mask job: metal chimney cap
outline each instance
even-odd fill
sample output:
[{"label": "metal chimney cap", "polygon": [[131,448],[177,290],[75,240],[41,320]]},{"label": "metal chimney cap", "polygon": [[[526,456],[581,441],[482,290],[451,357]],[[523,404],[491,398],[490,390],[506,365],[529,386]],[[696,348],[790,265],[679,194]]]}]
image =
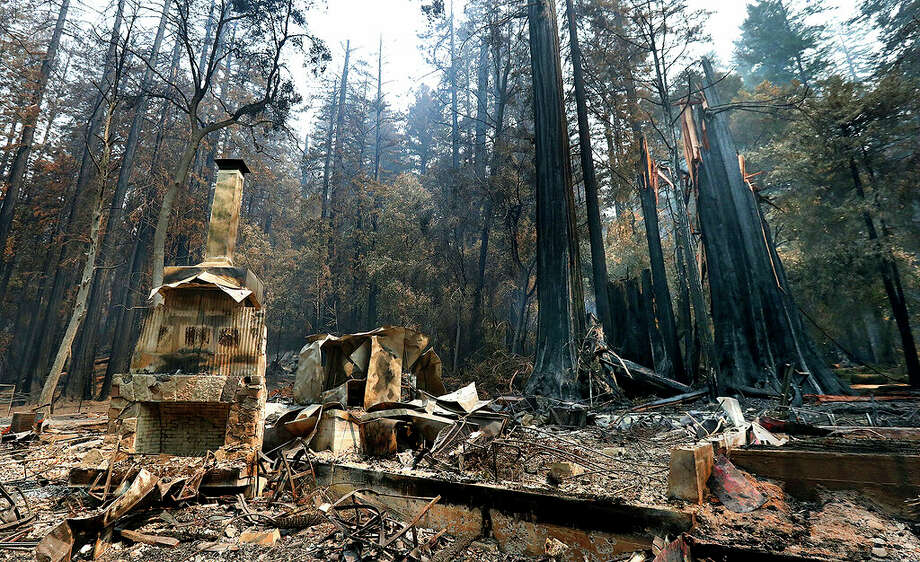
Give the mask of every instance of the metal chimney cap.
[{"label": "metal chimney cap", "polygon": [[217,166],[219,170],[237,170],[244,174],[252,173],[251,172],[243,160],[238,158],[215,158],[214,162]]}]

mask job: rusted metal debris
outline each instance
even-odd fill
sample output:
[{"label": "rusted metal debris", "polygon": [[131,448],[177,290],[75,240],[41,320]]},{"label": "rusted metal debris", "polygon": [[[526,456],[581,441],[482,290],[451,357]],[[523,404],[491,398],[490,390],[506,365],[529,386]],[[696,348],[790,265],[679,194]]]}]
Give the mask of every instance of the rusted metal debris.
[{"label": "rusted metal debris", "polygon": [[[254,485],[229,486],[238,479],[226,459],[235,452],[224,445],[200,457],[148,457],[140,464],[120,440],[107,436],[70,475],[70,483],[90,492],[66,498],[57,527],[38,527],[42,541],[32,541],[31,522],[0,533],[0,549],[35,548],[40,560],[63,560],[120,550],[175,549],[174,556],[292,547],[291,557],[344,560],[417,560],[455,556],[492,561],[509,556],[601,560],[642,552],[632,559],[687,560],[715,551],[730,558],[748,553],[765,560],[789,559],[783,549],[740,537],[796,501],[776,485],[756,478],[771,476],[768,465],[775,459],[814,457],[795,448],[820,439],[837,439],[872,447],[883,441],[916,442],[917,429],[814,425],[844,420],[844,415],[814,421],[818,413],[841,405],[828,404],[806,409],[784,405],[780,413],[742,398],[687,405],[684,401],[703,398],[703,392],[638,405],[628,404],[601,385],[603,374],[593,375],[595,395],[585,405],[510,395],[483,401],[474,384],[437,394],[422,389],[404,369],[400,376],[399,398],[366,404],[367,378],[353,365],[353,377],[322,393],[316,403],[291,407],[274,403],[262,446],[248,469]],[[677,502],[665,496],[671,476],[685,476]],[[82,424],[72,437],[43,433],[40,442],[85,439]],[[903,512],[918,511],[917,493],[897,498]],[[740,524],[734,541],[711,536]],[[209,519],[217,521],[205,539],[196,528]],[[880,466],[897,458],[888,450],[878,452]],[[495,556],[479,557],[485,545],[494,545]],[[29,448],[34,442],[9,442],[9,448]],[[746,476],[717,453],[753,474]],[[709,516],[702,530],[694,523]],[[760,459],[756,471],[747,460]]]},{"label": "rusted metal debris", "polygon": [[[437,496],[431,499],[408,522],[403,522],[390,510],[358,491],[353,491],[344,495],[335,502],[324,504],[319,508],[335,526],[336,530],[329,538],[339,544],[344,544],[344,550],[354,555],[359,560],[367,559],[384,560],[419,560],[424,555],[430,555],[438,546],[444,534],[443,530],[425,538],[417,527],[420,521],[441,498]],[[323,550],[329,547],[321,543],[314,547],[318,550]]]},{"label": "rusted metal debris", "polygon": [[369,409],[378,404],[399,402],[402,398],[403,378],[408,379],[410,387],[436,395],[446,394],[446,390],[441,380],[441,362],[436,353],[429,346],[429,338],[417,331],[402,327],[386,326],[368,332],[339,336],[324,334],[310,336],[301,352],[294,388],[294,399],[301,404],[337,401],[346,406],[362,406]]}]

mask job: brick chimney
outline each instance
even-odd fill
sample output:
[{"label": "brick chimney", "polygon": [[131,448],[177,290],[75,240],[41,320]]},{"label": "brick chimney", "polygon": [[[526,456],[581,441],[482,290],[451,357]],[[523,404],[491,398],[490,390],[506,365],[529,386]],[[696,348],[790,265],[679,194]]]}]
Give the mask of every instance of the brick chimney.
[{"label": "brick chimney", "polygon": [[214,160],[218,168],[218,173],[212,205],[204,262],[210,264],[216,263],[233,265],[233,255],[237,239],[244,175],[250,172],[244,161],[240,159],[223,158]]}]

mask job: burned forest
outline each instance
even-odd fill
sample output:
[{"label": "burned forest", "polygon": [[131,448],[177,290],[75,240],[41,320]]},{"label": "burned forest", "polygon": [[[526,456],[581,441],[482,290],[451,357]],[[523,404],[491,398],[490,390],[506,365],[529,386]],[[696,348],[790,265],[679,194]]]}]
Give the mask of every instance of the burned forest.
[{"label": "burned forest", "polygon": [[763,562],[920,559],[920,0],[6,0],[0,2],[0,560],[203,561],[207,560]]}]

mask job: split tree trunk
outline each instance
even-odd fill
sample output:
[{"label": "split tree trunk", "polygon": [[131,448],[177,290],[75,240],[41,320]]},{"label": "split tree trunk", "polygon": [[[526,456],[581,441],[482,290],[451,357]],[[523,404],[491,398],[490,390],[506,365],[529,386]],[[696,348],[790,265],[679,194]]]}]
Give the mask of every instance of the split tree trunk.
[{"label": "split tree trunk", "polygon": [[656,361],[655,368],[659,375],[681,381],[686,380],[674,318],[670,291],[667,280],[659,228],[657,206],[658,193],[657,188],[657,173],[648,151],[646,140],[641,137],[638,169],[640,202],[642,206],[648,246],[651,271],[651,287],[654,305],[652,309],[657,332],[660,332],[663,352],[655,357]]},{"label": "split tree trunk", "polygon": [[[765,229],[754,194],[744,183],[733,140],[723,113],[712,113],[694,105],[695,131],[705,131],[707,142],[701,142],[698,172],[699,212],[709,271],[716,339],[715,349],[726,385],[739,389],[767,386],[779,391],[778,369],[789,362],[808,374],[809,386],[817,393],[842,393],[846,388],[819,358],[801,324],[799,312],[792,301],[778,257],[770,247],[769,232]],[[711,65],[704,58],[704,67],[709,85],[704,92],[711,107],[719,106],[720,100],[715,89]]]}]

